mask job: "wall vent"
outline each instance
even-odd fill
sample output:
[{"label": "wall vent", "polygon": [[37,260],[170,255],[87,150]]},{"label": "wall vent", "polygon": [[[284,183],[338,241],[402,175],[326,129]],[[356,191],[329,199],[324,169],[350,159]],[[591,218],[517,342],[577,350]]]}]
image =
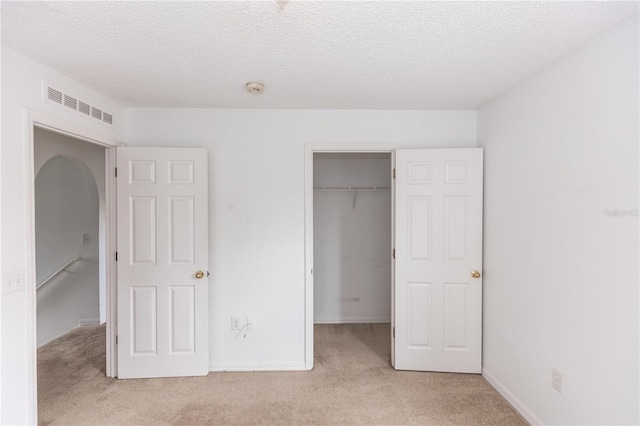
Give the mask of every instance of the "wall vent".
[{"label": "wall vent", "polygon": [[56,103],[61,104],[62,104],[62,93],[50,87],[47,87],[47,95],[48,99]]},{"label": "wall vent", "polygon": [[64,105],[75,110],[77,110],[78,101],[74,98],[65,94],[64,97]]},{"label": "wall vent", "polygon": [[92,106],[91,109],[91,116],[99,120],[102,120],[102,111],[99,109]]},{"label": "wall vent", "polygon": [[78,110],[80,112],[87,115],[90,115],[90,105],[81,101],[79,101]]},{"label": "wall vent", "polygon": [[48,103],[58,105],[63,107],[66,109],[71,109],[93,120],[99,121],[103,124],[110,126],[113,126],[113,115],[105,111],[100,107],[93,105],[89,102],[86,102],[71,94],[61,89],[52,87],[46,82],[43,83],[43,100]]}]

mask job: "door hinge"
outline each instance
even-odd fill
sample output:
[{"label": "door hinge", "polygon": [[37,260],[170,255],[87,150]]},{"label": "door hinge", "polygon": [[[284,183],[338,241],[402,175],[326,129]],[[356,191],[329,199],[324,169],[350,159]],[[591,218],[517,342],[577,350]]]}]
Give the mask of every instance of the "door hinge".
[{"label": "door hinge", "polygon": [[395,327],[393,327],[392,332],[393,337],[395,340]]},{"label": "door hinge", "polygon": [[117,166],[114,170],[115,177],[117,178]]},{"label": "door hinge", "polygon": [[396,170],[394,167],[393,172],[393,179],[397,178],[396,177]]},{"label": "door hinge", "polygon": [[118,259],[118,253],[116,250],[115,255],[115,260],[117,263]]},{"label": "door hinge", "polygon": [[117,346],[118,343],[118,335],[115,336],[115,342]]},{"label": "door hinge", "polygon": [[394,248],[393,250],[393,254],[392,255],[394,260],[396,257],[396,252]]}]

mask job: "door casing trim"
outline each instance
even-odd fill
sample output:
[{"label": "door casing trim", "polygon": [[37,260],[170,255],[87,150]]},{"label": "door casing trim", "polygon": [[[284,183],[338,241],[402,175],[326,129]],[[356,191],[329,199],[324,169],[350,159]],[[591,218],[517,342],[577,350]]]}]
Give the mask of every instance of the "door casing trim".
[{"label": "door casing trim", "polygon": [[[395,168],[395,150],[402,147],[397,144],[371,143],[355,143],[347,144],[325,143],[307,143],[305,147],[305,207],[304,211],[305,219],[305,321],[305,370],[312,370],[314,361],[314,314],[313,297],[314,289],[312,272],[313,267],[313,153],[388,153],[391,157],[391,168]],[[392,232],[391,241],[392,247],[395,239],[394,221],[395,186],[392,180],[391,191],[392,198],[391,227]],[[392,328],[394,324],[394,294],[391,290],[391,314]],[[392,261],[391,272],[391,289],[394,289],[394,281],[395,269]],[[393,366],[394,361],[393,340],[392,343],[391,361]]]},{"label": "door casing trim", "polygon": [[115,148],[123,144],[108,136],[25,106],[23,111],[24,136],[26,152],[24,168],[25,178],[26,227],[25,237],[26,251],[25,269],[27,365],[27,400],[32,402],[32,418],[35,425],[38,421],[37,396],[37,323],[36,300],[35,221],[34,128],[39,128],[105,147],[105,233],[106,239],[105,243],[106,295],[106,377],[117,377],[117,353],[115,344],[116,334],[116,269],[115,258],[109,254],[114,252],[116,247],[115,200],[115,176],[112,172],[115,165]]}]

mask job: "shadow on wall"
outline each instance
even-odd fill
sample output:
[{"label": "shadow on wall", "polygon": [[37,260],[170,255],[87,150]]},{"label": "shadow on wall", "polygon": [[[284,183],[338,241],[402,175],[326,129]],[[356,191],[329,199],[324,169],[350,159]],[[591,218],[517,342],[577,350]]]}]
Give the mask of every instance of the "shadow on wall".
[{"label": "shadow on wall", "polygon": [[39,171],[35,180],[35,211],[36,273],[38,285],[73,258],[78,260],[37,290],[37,316],[38,346],[64,334],[82,322],[99,323],[99,195],[96,182],[90,170],[82,161],[61,156],[55,156],[46,162]]}]

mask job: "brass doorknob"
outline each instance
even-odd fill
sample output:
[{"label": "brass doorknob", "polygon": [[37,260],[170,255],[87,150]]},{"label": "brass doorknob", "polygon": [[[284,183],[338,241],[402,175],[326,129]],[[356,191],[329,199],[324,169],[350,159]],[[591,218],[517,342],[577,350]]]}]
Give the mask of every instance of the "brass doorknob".
[{"label": "brass doorknob", "polygon": [[204,272],[200,270],[196,272],[195,277],[198,279],[202,279],[204,276]]},{"label": "brass doorknob", "polygon": [[479,271],[475,270],[474,269],[471,273],[471,276],[474,278],[480,278],[481,274]]}]

